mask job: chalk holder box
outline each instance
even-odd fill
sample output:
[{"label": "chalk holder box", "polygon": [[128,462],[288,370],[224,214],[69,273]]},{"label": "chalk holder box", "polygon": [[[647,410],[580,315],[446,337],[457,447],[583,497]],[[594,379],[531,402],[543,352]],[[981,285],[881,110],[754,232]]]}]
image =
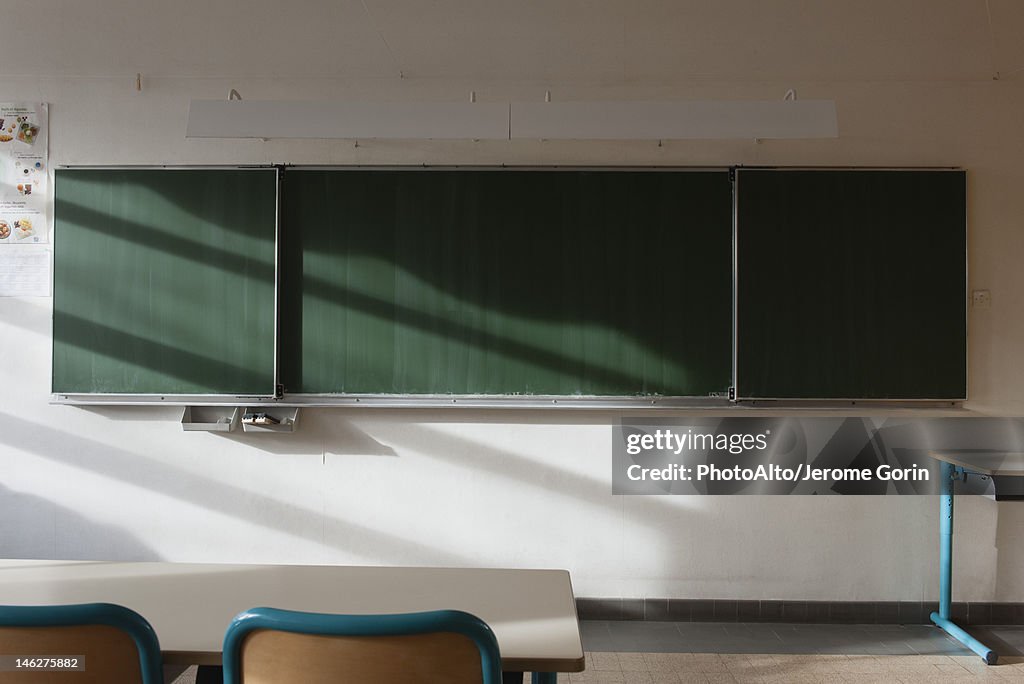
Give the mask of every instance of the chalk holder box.
[{"label": "chalk holder box", "polygon": [[243,432],[262,433],[291,433],[295,431],[299,416],[299,407],[270,407],[260,406],[258,407],[248,407],[244,408],[244,414],[253,413],[264,413],[278,420],[278,423],[256,423],[241,421]]},{"label": "chalk holder box", "polygon": [[184,431],[232,432],[239,426],[241,417],[241,407],[203,406],[186,406],[181,417],[181,426]]}]

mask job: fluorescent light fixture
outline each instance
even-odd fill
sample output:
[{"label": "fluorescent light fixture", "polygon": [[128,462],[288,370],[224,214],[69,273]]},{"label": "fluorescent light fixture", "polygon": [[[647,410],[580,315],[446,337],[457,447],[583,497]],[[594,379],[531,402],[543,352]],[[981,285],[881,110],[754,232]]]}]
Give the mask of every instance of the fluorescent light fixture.
[{"label": "fluorescent light fixture", "polygon": [[648,140],[677,139],[832,138],[839,137],[835,102],[831,100],[778,100],[770,101],[718,100],[669,102],[620,101],[612,102],[562,102],[512,103],[511,108],[510,139],[581,139]]},{"label": "fluorescent light fixture", "polygon": [[623,101],[593,102],[480,103],[354,103],[323,101],[193,100],[189,109],[186,138],[488,139],[493,140],[528,139],[636,140],[705,139],[789,139],[838,137],[836,108],[834,100],[701,100],[666,102]]},{"label": "fluorescent light fixture", "polygon": [[186,134],[187,138],[330,138],[363,139],[383,138],[398,139],[508,139],[509,105],[505,103],[356,103],[320,101],[193,100],[190,104]]}]

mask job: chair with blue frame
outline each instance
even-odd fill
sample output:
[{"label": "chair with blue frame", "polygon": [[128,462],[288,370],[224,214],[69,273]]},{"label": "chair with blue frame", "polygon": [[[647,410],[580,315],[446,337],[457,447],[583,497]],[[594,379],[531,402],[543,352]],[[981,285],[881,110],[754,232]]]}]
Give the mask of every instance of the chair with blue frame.
[{"label": "chair with blue frame", "polygon": [[388,683],[501,684],[501,658],[495,635],[486,623],[469,613],[451,610],[381,615],[341,615],[299,612],[267,608],[255,608],[237,615],[226,631],[223,648],[224,684],[337,684],[341,682]]},{"label": "chair with blue frame", "polygon": [[76,663],[81,669],[50,672],[10,670],[0,673],[0,681],[13,684],[29,684],[71,682],[78,684],[163,684],[161,652],[157,636],[151,625],[139,614],[123,606],[100,603],[88,604],[31,606],[0,606],[0,656],[6,660],[18,656],[76,658],[81,659],[78,663],[62,662],[54,664],[68,666]]}]

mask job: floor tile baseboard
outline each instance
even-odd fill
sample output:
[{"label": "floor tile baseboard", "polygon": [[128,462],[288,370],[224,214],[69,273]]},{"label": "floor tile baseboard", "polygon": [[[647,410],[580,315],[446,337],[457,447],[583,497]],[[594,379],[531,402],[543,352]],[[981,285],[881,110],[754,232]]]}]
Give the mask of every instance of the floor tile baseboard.
[{"label": "floor tile baseboard", "polygon": [[[649,598],[576,598],[577,612],[581,620],[632,620],[698,622],[766,622],[864,624],[930,624],[929,614],[939,608],[937,602],[919,601],[815,601]],[[952,619],[963,625],[1024,625],[1024,603],[988,602],[953,602]]]}]

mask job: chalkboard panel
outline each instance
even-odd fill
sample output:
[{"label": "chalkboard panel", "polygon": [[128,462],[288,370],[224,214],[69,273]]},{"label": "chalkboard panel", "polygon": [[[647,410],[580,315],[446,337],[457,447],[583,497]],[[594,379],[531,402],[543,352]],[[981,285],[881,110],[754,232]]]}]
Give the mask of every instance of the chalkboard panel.
[{"label": "chalkboard panel", "polygon": [[736,379],[738,398],[829,399],[962,399],[966,397],[966,212],[965,173],[952,170],[792,170],[742,169],[737,172],[737,344]]},{"label": "chalkboard panel", "polygon": [[275,314],[277,171],[272,169],[61,169],[55,175],[55,238],[53,392],[60,394],[150,395],[155,394],[273,395],[275,391]]},{"label": "chalkboard panel", "polygon": [[[60,395],[144,395],[269,396],[274,394],[279,363],[286,393],[319,395],[650,396],[696,397],[725,394],[732,383],[732,185],[725,170],[290,169],[283,176],[280,269],[276,261],[277,170],[207,169],[64,169],[57,173],[53,391]],[[736,385],[739,399],[963,399],[966,394],[966,206],[964,172],[935,170],[806,170],[740,169],[736,186]],[[280,345],[276,341],[275,284],[280,279]]]},{"label": "chalkboard panel", "polygon": [[307,394],[701,396],[728,391],[731,375],[731,187],[727,172],[531,170],[306,170],[287,170],[282,185],[282,379],[286,392]]}]

